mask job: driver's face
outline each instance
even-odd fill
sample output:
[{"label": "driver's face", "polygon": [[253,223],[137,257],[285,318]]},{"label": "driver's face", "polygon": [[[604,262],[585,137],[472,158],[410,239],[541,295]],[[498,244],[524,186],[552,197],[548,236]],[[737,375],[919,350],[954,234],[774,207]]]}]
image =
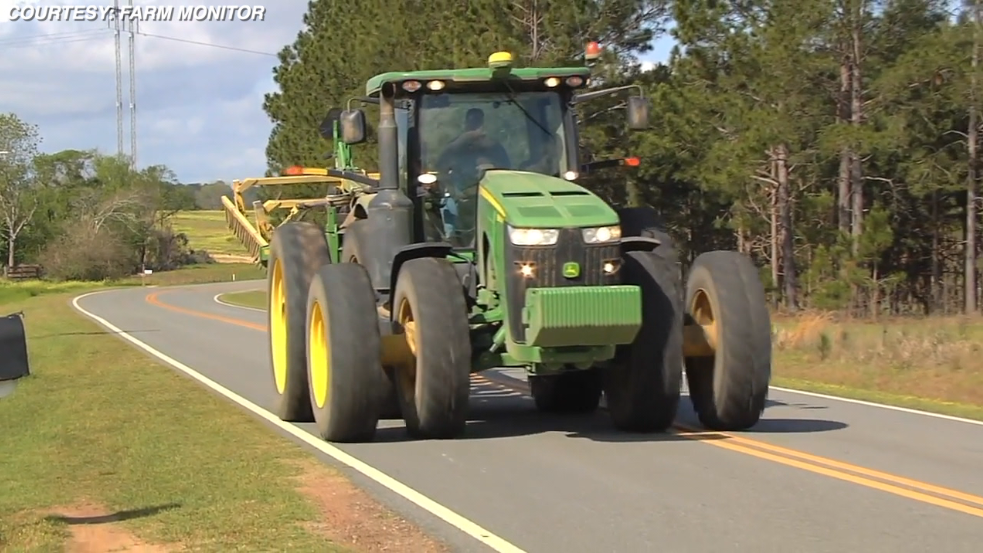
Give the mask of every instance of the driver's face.
[{"label": "driver's face", "polygon": [[474,110],[468,112],[466,116],[465,126],[466,130],[470,131],[480,129],[483,125],[484,115],[482,111],[478,110]]}]

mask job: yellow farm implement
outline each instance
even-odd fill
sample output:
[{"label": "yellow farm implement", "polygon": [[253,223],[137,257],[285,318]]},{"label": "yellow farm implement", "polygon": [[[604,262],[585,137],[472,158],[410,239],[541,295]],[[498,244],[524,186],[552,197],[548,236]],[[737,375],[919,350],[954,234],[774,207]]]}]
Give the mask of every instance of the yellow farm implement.
[{"label": "yellow farm implement", "polygon": [[[365,199],[370,199],[372,190],[369,185],[332,175],[338,171],[320,168],[291,167],[284,172],[284,176],[252,178],[233,181],[232,188],[233,194],[232,199],[223,195],[222,200],[226,221],[230,229],[249,253],[255,262],[265,266],[267,261],[269,244],[277,226],[299,219],[306,210],[335,206],[351,215]],[[296,185],[328,185],[327,196],[316,198],[256,200],[248,208],[245,199],[245,192],[252,187],[289,186]],[[344,227],[346,221],[336,221],[330,216],[325,231],[332,230],[336,232]],[[274,225],[272,214],[279,210],[289,210],[282,220]],[[359,171],[368,179],[377,179],[379,175]],[[345,176],[352,177],[352,172],[348,169]]]}]

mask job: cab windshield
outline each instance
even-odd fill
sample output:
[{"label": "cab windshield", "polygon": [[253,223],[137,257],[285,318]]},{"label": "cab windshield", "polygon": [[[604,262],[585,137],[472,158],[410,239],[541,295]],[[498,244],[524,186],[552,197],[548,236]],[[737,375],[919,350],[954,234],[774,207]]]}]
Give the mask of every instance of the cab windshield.
[{"label": "cab windshield", "polygon": [[423,96],[418,105],[418,125],[421,159],[420,174],[432,173],[438,179],[428,191],[434,205],[424,214],[428,240],[449,242],[458,247],[474,247],[478,183],[484,170],[493,169],[521,170],[559,177],[567,168],[562,97],[555,92],[525,92],[515,93],[490,93],[458,93]]}]

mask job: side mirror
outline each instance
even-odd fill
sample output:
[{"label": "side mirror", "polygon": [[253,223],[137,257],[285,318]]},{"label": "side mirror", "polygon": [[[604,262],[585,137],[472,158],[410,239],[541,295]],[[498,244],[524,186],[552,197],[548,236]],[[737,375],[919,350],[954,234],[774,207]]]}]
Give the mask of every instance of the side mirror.
[{"label": "side mirror", "polygon": [[628,125],[631,130],[644,130],[649,128],[649,104],[646,98],[639,96],[632,96],[627,99],[627,111]]},{"label": "side mirror", "polygon": [[335,122],[339,120],[339,117],[343,110],[339,108],[331,108],[322,121],[318,129],[320,136],[326,140],[334,140],[335,136],[334,135]]},{"label": "side mirror", "polygon": [[340,122],[342,139],[346,144],[351,145],[360,144],[366,140],[366,128],[364,111],[360,109],[355,109],[351,110],[345,110],[340,113]]}]

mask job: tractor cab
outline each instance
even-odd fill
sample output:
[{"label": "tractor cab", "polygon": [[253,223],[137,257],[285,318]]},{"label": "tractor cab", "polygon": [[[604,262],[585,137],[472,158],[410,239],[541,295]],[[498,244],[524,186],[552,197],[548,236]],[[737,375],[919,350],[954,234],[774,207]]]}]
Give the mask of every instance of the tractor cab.
[{"label": "tractor cab", "polygon": [[[384,115],[391,106],[395,131],[395,148],[388,149],[383,131],[388,125],[380,120],[380,172],[394,171],[399,188],[414,204],[414,242],[448,243],[458,250],[475,250],[478,238],[477,234],[479,186],[488,171],[522,172],[575,183],[581,173],[575,105],[579,99],[597,94],[589,91],[591,67],[543,68],[514,68],[509,52],[491,54],[487,68],[393,72],[378,75],[369,80],[362,101],[380,104]],[[365,138],[364,116],[360,110],[348,110],[341,120],[342,136],[361,140]],[[633,129],[647,126],[645,106],[632,102],[629,107],[637,112],[631,119]]]}]

